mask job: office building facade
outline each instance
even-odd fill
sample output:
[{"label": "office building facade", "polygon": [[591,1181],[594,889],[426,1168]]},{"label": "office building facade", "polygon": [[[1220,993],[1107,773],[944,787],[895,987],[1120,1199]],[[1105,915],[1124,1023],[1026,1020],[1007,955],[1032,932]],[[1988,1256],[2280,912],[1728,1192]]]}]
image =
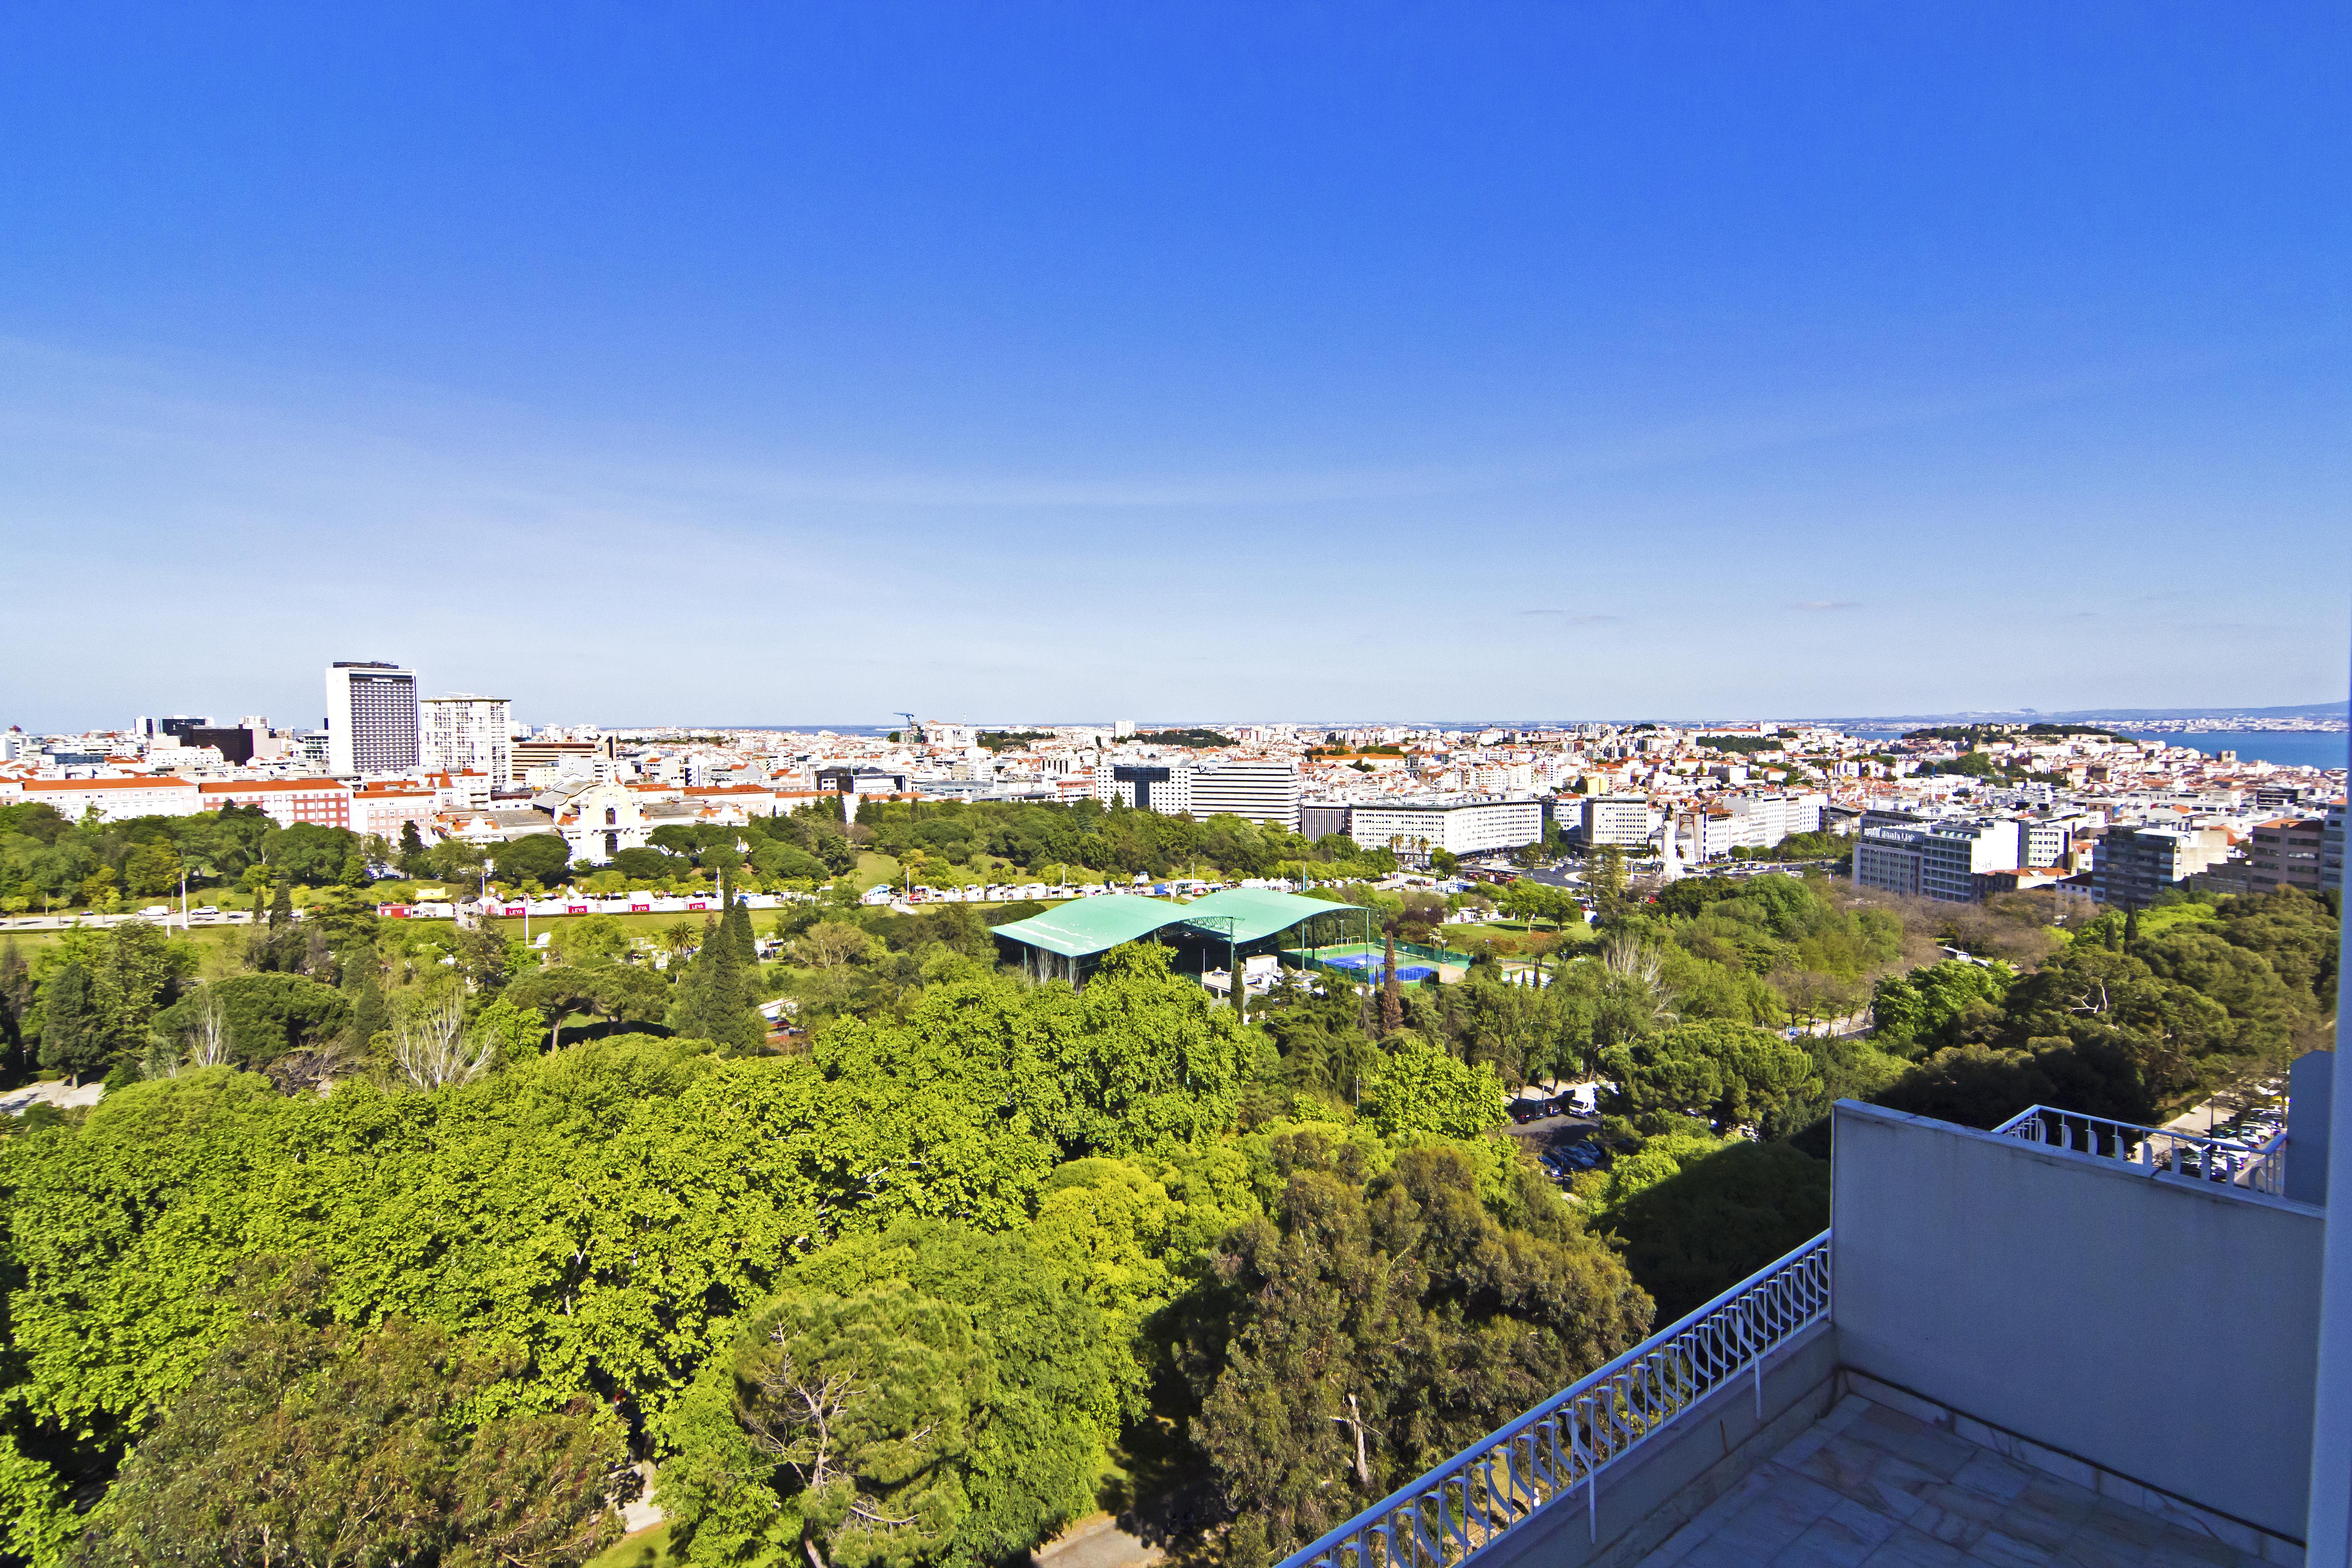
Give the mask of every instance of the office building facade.
[{"label": "office building facade", "polygon": [[2126,908],[2144,908],[2153,903],[2158,893],[2226,859],[2230,846],[2228,834],[2220,828],[2170,829],[2118,826],[2110,829],[2098,842],[2093,858],[2094,896],[2102,903]]}]

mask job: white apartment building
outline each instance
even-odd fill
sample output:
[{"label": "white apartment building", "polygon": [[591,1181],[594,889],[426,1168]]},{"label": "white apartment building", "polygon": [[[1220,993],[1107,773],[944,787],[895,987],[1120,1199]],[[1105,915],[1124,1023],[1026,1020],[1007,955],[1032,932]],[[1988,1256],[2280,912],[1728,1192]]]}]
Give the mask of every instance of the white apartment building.
[{"label": "white apartment building", "polygon": [[1943,901],[1968,902],[1978,900],[1981,891],[1974,878],[1979,873],[2020,868],[2022,823],[2013,818],[1939,821],[1929,827],[1922,847],[1921,891],[1927,897]]},{"label": "white apartment building", "polygon": [[418,766],[425,770],[449,773],[476,772],[486,775],[494,790],[509,790],[514,784],[509,699],[459,693],[427,699],[418,704]]},{"label": "white apartment building", "polygon": [[1229,814],[1254,821],[1274,823],[1294,832],[1298,830],[1303,785],[1297,767],[1291,763],[1219,760],[1214,762],[1103,763],[1094,769],[1094,788],[1097,800],[1171,816],[1188,815],[1200,818]]},{"label": "white apartment building", "polygon": [[1470,800],[1357,804],[1349,809],[1349,834],[1356,845],[1367,848],[1388,848],[1403,856],[1442,849],[1457,856],[1513,848],[1540,841],[1543,835],[1542,805],[1535,800]]},{"label": "white apartment building", "polygon": [[337,777],[369,776],[409,772],[418,767],[418,708],[415,672],[391,664],[369,661],[337,661],[326,670],[329,771]]},{"label": "white apartment building", "polygon": [[1734,821],[1735,844],[1747,847],[1769,849],[1793,835],[1819,832],[1826,796],[1818,793],[1738,797],[1726,803]]},{"label": "white apartment building", "polygon": [[93,810],[100,820],[122,820],[138,816],[195,815],[201,808],[198,786],[193,780],[163,777],[28,780],[0,783],[0,801],[40,802],[50,805],[69,821],[78,821]]},{"label": "white apartment building", "polygon": [[2078,814],[2044,819],[2025,819],[2021,825],[2024,837],[2021,864],[2026,867],[2041,868],[2062,867],[2067,863],[2075,837],[2088,834],[2090,819]]},{"label": "white apartment building", "polygon": [[1657,812],[1646,796],[1632,795],[1604,795],[1585,799],[1582,811],[1582,832],[1587,846],[1597,847],[1612,845],[1623,847],[1638,847],[1647,845],[1657,826]]},{"label": "white apartment building", "polygon": [[1192,768],[1191,780],[1192,811],[1196,817],[1230,814],[1257,822],[1276,824],[1294,833],[1298,829],[1303,789],[1299,770],[1291,763],[1222,761]]}]

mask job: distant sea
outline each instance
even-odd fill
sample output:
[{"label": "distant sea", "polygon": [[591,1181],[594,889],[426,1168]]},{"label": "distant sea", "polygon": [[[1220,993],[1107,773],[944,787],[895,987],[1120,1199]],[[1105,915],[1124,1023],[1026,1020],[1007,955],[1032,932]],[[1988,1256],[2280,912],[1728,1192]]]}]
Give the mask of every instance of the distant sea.
[{"label": "distant sea", "polygon": [[2158,732],[2122,730],[2139,738],[2193,747],[2209,754],[2233,750],[2242,760],[2260,760],[2275,765],[2340,769],[2347,766],[2347,735],[2342,731],[2289,731]]}]

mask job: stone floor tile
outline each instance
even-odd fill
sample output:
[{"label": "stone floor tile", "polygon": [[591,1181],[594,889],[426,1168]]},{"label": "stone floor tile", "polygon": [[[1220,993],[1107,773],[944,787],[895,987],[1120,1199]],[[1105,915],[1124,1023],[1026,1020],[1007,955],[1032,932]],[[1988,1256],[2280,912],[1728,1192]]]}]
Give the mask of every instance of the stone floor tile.
[{"label": "stone floor tile", "polygon": [[1869,1477],[1885,1456],[1885,1451],[1840,1434],[1832,1436],[1795,1467],[1797,1471],[1850,1498],[1869,1501]]},{"label": "stone floor tile", "polygon": [[1969,1562],[1987,1564],[1989,1568],[2047,1568],[2054,1560],[2053,1549],[2009,1533],[2006,1529],[1998,1528],[1989,1531],[1969,1551]]},{"label": "stone floor tile", "polygon": [[1956,1548],[1905,1527],[1898,1529],[1864,1561],[1864,1568],[1958,1568],[1969,1560]]},{"label": "stone floor tile", "polygon": [[1833,1506],[1823,1520],[1834,1521],[1858,1536],[1874,1544],[1883,1542],[1900,1527],[1901,1521],[1852,1499],[1845,1499]]},{"label": "stone floor tile", "polygon": [[1793,1542],[1772,1560],[1773,1568],[1858,1568],[1880,1543],[1882,1537],[1875,1535],[1866,1538],[1832,1516],[1825,1515],[1805,1530]]},{"label": "stone floor tile", "polygon": [[1875,1410],[1849,1430],[1944,1479],[1949,1479],[1983,1450],[1949,1433],[1939,1430],[1898,1413]]},{"label": "stone floor tile", "polygon": [[2035,1479],[2032,1472],[1988,1450],[1981,1450],[1951,1478],[1955,1484],[1996,1499],[2005,1503],[2023,1493]]},{"label": "stone floor tile", "polygon": [[2147,1546],[2084,1531],[2078,1532],[2052,1552],[2052,1562],[2063,1568],[2146,1568]]},{"label": "stone floor tile", "polygon": [[1842,1500],[1843,1495],[1806,1476],[1791,1472],[1783,1475],[1763,1492],[1756,1506],[1767,1508],[1801,1526],[1825,1515]]},{"label": "stone floor tile", "polygon": [[2213,1538],[2174,1527],[2168,1527],[2152,1546],[2149,1558],[2151,1568],[2232,1568],[2241,1555],[2235,1549]]}]

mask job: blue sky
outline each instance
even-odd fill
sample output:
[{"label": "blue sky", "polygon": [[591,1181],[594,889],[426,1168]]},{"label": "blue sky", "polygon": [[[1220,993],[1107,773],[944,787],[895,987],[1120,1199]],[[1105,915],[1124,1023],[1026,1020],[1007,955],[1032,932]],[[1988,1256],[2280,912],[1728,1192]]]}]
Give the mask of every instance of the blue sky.
[{"label": "blue sky", "polygon": [[2323,701],[2346,690],[2352,529],[2347,528],[2347,14],[2341,6],[887,5],[16,7],[0,16],[0,517],[6,520],[0,723],[77,727],[168,710],[317,722],[328,658],[407,660],[436,688],[504,692],[530,721],[877,722],[898,709],[985,719],[1816,714]]}]

